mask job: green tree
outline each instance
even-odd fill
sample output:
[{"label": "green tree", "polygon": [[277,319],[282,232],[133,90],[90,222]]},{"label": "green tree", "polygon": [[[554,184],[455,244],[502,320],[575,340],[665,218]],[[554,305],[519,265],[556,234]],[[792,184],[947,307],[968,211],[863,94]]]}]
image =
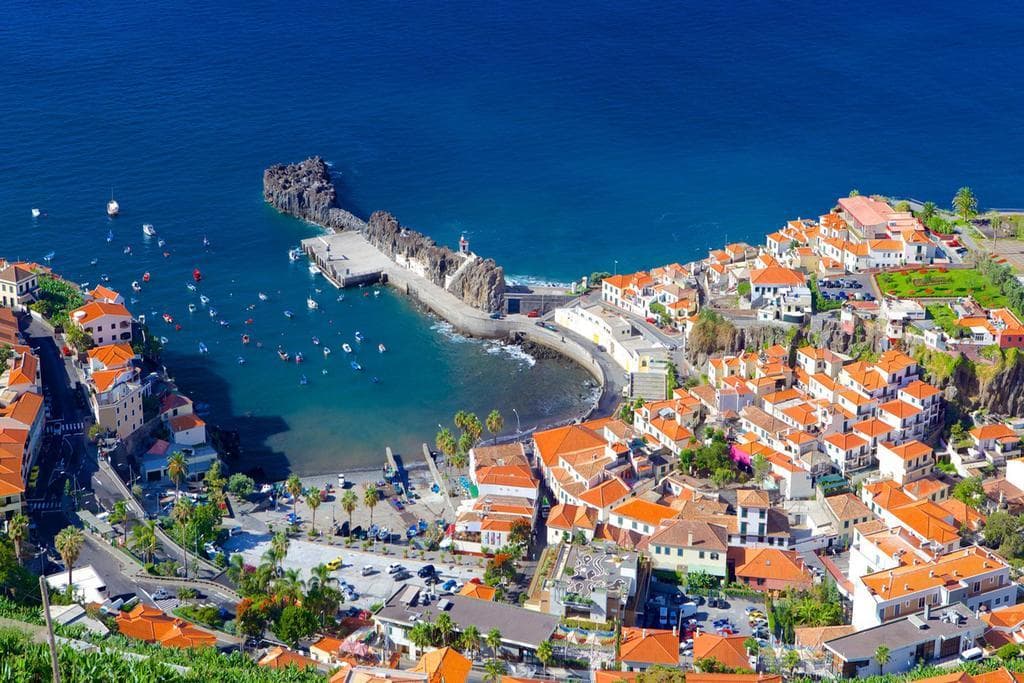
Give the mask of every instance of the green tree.
[{"label": "green tree", "polygon": [[502,641],[502,635],[499,629],[493,628],[487,632],[484,639],[487,646],[491,649],[492,657],[496,659],[499,654]]},{"label": "green tree", "polygon": [[14,546],[16,560],[20,563],[22,559],[22,547],[24,542],[28,536],[29,528],[29,518],[24,514],[19,512],[11,517],[8,523],[8,527],[7,532]]},{"label": "green tree", "polygon": [[894,210],[903,213],[907,213],[911,211],[910,203],[905,200],[901,200],[894,205]]},{"label": "green tree", "polygon": [[752,478],[755,483],[760,484],[767,478],[771,471],[771,465],[763,454],[757,453],[751,460]]},{"label": "green tree", "polygon": [[348,489],[343,495],[340,502],[342,508],[348,515],[350,529],[352,526],[352,515],[358,504],[358,497],[353,489]]},{"label": "green tree", "polygon": [[112,524],[123,524],[123,545],[127,546],[128,539],[130,514],[126,500],[117,500],[114,504],[109,516],[108,521]]},{"label": "green tree", "polygon": [[481,635],[477,626],[469,623],[461,632],[459,640],[461,650],[466,653],[469,658],[473,660],[473,654],[479,650],[481,643]]},{"label": "green tree", "polygon": [[529,522],[521,518],[517,518],[512,524],[509,533],[509,543],[515,545],[524,546],[528,544],[532,533],[532,528]]},{"label": "green tree", "polygon": [[922,206],[922,208],[918,215],[922,222],[926,222],[937,214],[937,207],[935,203],[927,200]]},{"label": "green tree", "polygon": [[885,666],[890,660],[891,654],[890,650],[885,644],[879,644],[875,650],[873,658],[879,666],[879,675],[882,674]]},{"label": "green tree", "polygon": [[273,596],[279,601],[283,602],[298,603],[302,599],[304,592],[304,584],[297,569],[287,569],[273,582],[272,587]]},{"label": "green tree", "polygon": [[283,609],[279,618],[273,629],[276,636],[292,648],[297,647],[299,641],[313,635],[317,628],[317,619],[310,611],[302,607],[294,605],[288,605]]},{"label": "green tree", "polygon": [[380,499],[379,491],[374,484],[368,483],[364,489],[363,503],[369,511],[369,518],[371,527],[373,523],[373,511]]},{"label": "green tree", "polygon": [[783,657],[783,665],[787,671],[789,671],[791,675],[800,664],[801,660],[799,653],[794,649],[787,649]]},{"label": "green tree", "polygon": [[306,503],[309,507],[311,511],[311,530],[314,536],[316,532],[315,523],[315,518],[316,510],[322,503],[320,489],[314,488],[306,495]]},{"label": "green tree", "polygon": [[287,479],[285,485],[285,489],[291,496],[293,500],[293,509],[297,509],[299,498],[301,496],[303,488],[301,481],[297,474],[292,474]]},{"label": "green tree", "polygon": [[[151,563],[154,555],[159,545],[158,539],[156,533],[156,524],[155,520],[147,520],[143,524],[137,525],[132,529],[132,541],[131,546],[133,550],[142,554],[144,559],[147,563]],[[237,556],[241,559],[241,554]]]},{"label": "green tree", "polygon": [[290,544],[290,540],[285,532],[280,531],[275,533],[271,539],[269,550],[267,552],[268,558],[276,568],[280,567],[287,555]]},{"label": "green tree", "polygon": [[67,526],[60,531],[56,536],[54,542],[55,548],[60,555],[67,569],[68,575],[68,585],[72,586],[72,569],[80,554],[84,541],[84,536],[81,530],[73,526]]},{"label": "green tree", "polygon": [[241,473],[234,473],[229,477],[227,485],[228,491],[239,498],[245,499],[255,491],[255,481],[250,477]]},{"label": "green tree", "polygon": [[439,613],[435,619],[434,626],[441,646],[449,646],[453,644],[456,633],[456,627],[450,615],[446,612]]},{"label": "green tree", "polygon": [[985,492],[980,477],[970,477],[959,482],[953,487],[952,496],[956,499],[974,509],[978,509],[985,500]]},{"label": "green tree", "polygon": [[970,187],[964,186],[959,189],[952,200],[952,208],[956,214],[966,221],[977,214],[978,205],[978,201]]},{"label": "green tree", "polygon": [[686,573],[686,579],[688,590],[702,592],[707,592],[718,588],[719,584],[719,578],[710,574],[703,570],[693,570]]},{"label": "green tree", "polygon": [[435,444],[438,450],[447,457],[454,455],[458,446],[456,439],[448,428],[442,428],[437,433],[435,440]]},{"label": "green tree", "polygon": [[547,672],[547,668],[554,656],[554,650],[552,644],[548,639],[539,644],[536,652],[536,656],[544,668],[545,673]]},{"label": "green tree", "polygon": [[854,188],[849,192],[848,196],[852,198],[853,197],[860,196],[861,193],[860,193],[858,189]]},{"label": "green tree", "polygon": [[223,476],[221,464],[219,460],[215,460],[207,471],[204,476],[204,482],[210,491],[223,491],[227,481]]},{"label": "green tree", "polygon": [[489,683],[498,683],[507,672],[507,668],[505,662],[497,659],[491,659],[484,663],[484,671],[483,680]]},{"label": "green tree", "polygon": [[423,650],[434,645],[436,641],[433,625],[426,621],[417,621],[409,630],[407,636],[410,642],[419,650]]},{"label": "green tree", "polygon": [[80,353],[86,351],[94,346],[94,342],[91,336],[75,325],[71,325],[65,329],[65,339],[68,344]]},{"label": "green tree", "polygon": [[486,418],[486,425],[487,429],[496,440],[497,435],[502,431],[504,424],[504,420],[499,410],[493,409],[488,414]]},{"label": "green tree", "polygon": [[176,499],[180,497],[180,486],[183,480],[187,477],[188,471],[188,463],[184,454],[180,451],[175,451],[168,457],[167,466],[168,475],[175,484],[176,495]]}]

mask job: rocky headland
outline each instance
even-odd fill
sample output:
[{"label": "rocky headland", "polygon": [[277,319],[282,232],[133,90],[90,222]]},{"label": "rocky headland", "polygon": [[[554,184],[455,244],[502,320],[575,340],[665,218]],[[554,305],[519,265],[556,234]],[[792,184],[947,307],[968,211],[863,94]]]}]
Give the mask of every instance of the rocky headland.
[{"label": "rocky headland", "polygon": [[465,256],[434,242],[430,237],[401,225],[392,214],[382,211],[374,212],[367,222],[338,206],[337,193],[326,162],[321,157],[312,157],[298,163],[272,166],[264,172],[263,184],[265,200],[283,213],[302,219],[334,231],[358,231],[372,245],[397,264],[417,272],[434,284],[445,289],[465,303],[481,311],[489,312],[502,310],[504,306],[505,284],[503,269],[492,259]]}]

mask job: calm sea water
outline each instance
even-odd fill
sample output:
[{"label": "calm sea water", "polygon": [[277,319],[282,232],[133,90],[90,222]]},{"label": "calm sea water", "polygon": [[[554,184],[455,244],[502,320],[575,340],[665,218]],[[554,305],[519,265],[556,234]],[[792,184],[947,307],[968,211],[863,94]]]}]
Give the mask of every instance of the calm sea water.
[{"label": "calm sea water", "polygon": [[[319,153],[333,162],[347,207],[361,214],[387,207],[404,222],[451,244],[464,231],[477,252],[497,258],[510,274],[563,281],[597,269],[622,270],[693,257],[727,239],[758,240],[788,217],[816,215],[852,188],[947,202],[961,184],[971,184],[985,206],[1020,206],[1023,93],[1016,86],[1024,59],[1024,14],[978,3],[937,9],[932,3],[688,3],[309,3],[227,2],[184,10],[171,3],[37,3],[8,2],[0,29],[0,233],[3,255],[37,259],[54,249],[54,266],[73,277],[95,282],[104,271],[123,292],[148,269],[154,278],[134,309],[175,315],[185,329],[168,335],[168,363],[182,385],[211,408],[213,422],[242,429],[248,464],[310,472],[379,462],[385,444],[408,451],[431,438],[437,423],[458,408],[518,410],[525,423],[571,415],[584,404],[586,374],[552,362],[527,363],[481,343],[452,340],[395,294],[334,302],[332,290],[317,295],[326,310],[308,314],[304,298],[325,284],[285,258],[286,249],[313,230],[266,208],[259,193],[263,167]],[[187,280],[197,265],[206,277],[201,288],[231,327],[222,328],[201,308],[189,318]],[[367,336],[363,373],[351,372],[338,346],[358,329]],[[154,222],[172,254],[167,259],[140,232],[142,222]],[[305,366],[284,365],[272,355],[277,343],[308,356]],[[111,225],[102,212],[113,185],[124,213]],[[251,315],[250,333],[266,347],[243,349],[238,339]],[[315,334],[336,351],[326,362],[310,339]],[[33,205],[47,212],[46,219],[30,220]],[[197,354],[199,340],[211,347],[208,357]]]}]

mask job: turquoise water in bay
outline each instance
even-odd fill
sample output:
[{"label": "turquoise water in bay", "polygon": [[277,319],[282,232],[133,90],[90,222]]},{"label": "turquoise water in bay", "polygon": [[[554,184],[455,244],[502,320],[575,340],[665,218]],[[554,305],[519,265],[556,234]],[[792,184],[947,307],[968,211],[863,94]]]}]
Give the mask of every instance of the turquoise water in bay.
[{"label": "turquoise water in bay", "polygon": [[[970,184],[986,206],[1020,206],[1021,109],[1022,13],[986,3],[938,8],[932,3],[708,3],[698,6],[663,3],[307,3],[235,2],[182,8],[171,3],[39,3],[14,0],[0,25],[0,254],[37,260],[53,249],[55,267],[75,279],[95,282],[106,272],[123,292],[147,270],[153,275],[135,310],[171,314],[184,325],[180,333],[152,325],[169,339],[166,362],[182,386],[211,408],[211,422],[241,430],[247,465],[311,473],[379,463],[385,444],[410,453],[458,408],[518,410],[524,424],[572,416],[585,405],[587,375],[579,368],[550,361],[529,362],[482,343],[453,339],[393,292],[336,302],[326,284],[286,258],[287,248],[315,231],[266,207],[260,195],[262,168],[319,153],[333,163],[346,207],[364,216],[381,207],[446,244],[465,232],[477,253],[495,257],[511,275],[564,281],[598,269],[629,269],[694,257],[728,239],[757,241],[789,217],[816,215],[852,188],[947,202],[959,185]],[[190,317],[186,305],[198,298],[184,287],[194,266],[205,273],[201,288],[230,327],[222,328],[200,309]],[[367,336],[363,373],[352,372],[338,347],[358,329]],[[308,356],[304,366],[278,362],[272,351],[278,344]],[[169,258],[140,232],[142,222],[153,223],[168,243]],[[111,226],[102,211],[113,185],[124,212]],[[238,339],[251,315],[250,333],[264,348],[243,348]],[[323,312],[308,313],[303,302],[319,286]],[[336,352],[326,362],[311,339],[315,334]],[[34,222],[28,211],[35,205],[48,215]]]}]

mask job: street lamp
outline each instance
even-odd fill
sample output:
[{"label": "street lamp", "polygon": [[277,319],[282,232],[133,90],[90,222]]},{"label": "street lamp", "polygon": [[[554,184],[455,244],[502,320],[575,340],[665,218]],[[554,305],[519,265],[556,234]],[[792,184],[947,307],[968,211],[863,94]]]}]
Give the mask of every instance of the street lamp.
[{"label": "street lamp", "polygon": [[517,422],[517,433],[518,435],[521,431],[520,417],[516,409],[517,408],[511,408],[512,411],[515,415]]},{"label": "street lamp", "polygon": [[614,275],[617,275],[617,267],[618,261],[616,260],[614,260]]}]

